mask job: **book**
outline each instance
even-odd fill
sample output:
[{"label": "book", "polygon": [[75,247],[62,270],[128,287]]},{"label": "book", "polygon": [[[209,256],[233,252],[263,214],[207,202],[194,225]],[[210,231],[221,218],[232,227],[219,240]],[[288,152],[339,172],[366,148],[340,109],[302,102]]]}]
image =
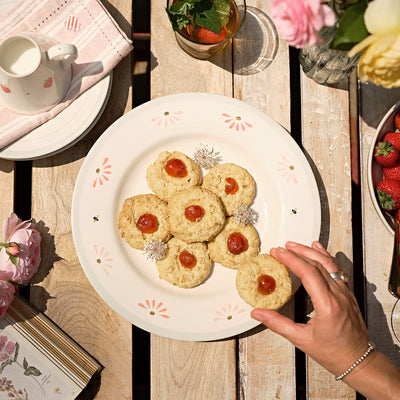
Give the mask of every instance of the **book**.
[{"label": "book", "polygon": [[94,376],[101,371],[102,367],[99,363],[48,318],[43,314],[33,309],[29,303],[20,296],[16,296],[6,313],[0,321],[0,399],[38,400],[45,399],[71,400],[76,398]]}]

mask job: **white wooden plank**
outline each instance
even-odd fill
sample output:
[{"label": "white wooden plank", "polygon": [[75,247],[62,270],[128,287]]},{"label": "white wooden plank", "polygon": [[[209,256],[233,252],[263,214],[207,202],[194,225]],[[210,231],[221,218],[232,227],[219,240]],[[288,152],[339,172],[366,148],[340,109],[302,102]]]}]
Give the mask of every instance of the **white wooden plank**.
[{"label": "white wooden plank", "polygon": [[[235,339],[207,343],[178,341],[151,335],[151,399],[236,399],[236,348]],[[206,92],[232,96],[231,52],[229,47],[210,61],[205,61],[194,59],[182,51],[177,44],[166,13],[164,2],[151,1],[151,99],[175,93],[194,92]]]},{"label": "white wooden plank", "polygon": [[[235,75],[234,86],[235,97],[258,108],[273,118],[290,132],[290,111],[291,101],[290,94],[289,53],[287,44],[281,39],[277,45],[277,53],[273,61],[269,65],[266,61],[266,45],[274,46],[273,36],[267,36],[267,33],[273,33],[273,25],[269,19],[269,1],[252,0],[247,2],[248,9],[245,22],[234,45],[234,70],[240,72]],[[239,341],[239,361],[240,399],[270,399],[275,398],[291,400],[296,397],[295,362],[295,350],[293,345],[285,339],[267,329],[260,330],[258,328],[242,335]],[[294,319],[293,300],[280,311],[287,316]]]},{"label": "white wooden plank", "polygon": [[368,156],[378,124],[386,113],[400,98],[400,89],[389,90],[370,84],[362,84],[360,91],[360,109],[361,113],[360,130],[360,141],[362,174],[361,175],[363,211],[363,252],[366,290],[366,299],[365,303],[367,324],[372,339],[376,344],[378,350],[382,352],[400,368],[400,355],[398,349],[399,344],[393,334],[391,326],[391,312],[396,299],[388,292],[388,281],[394,241],[394,236],[383,224],[373,206],[368,188],[367,173],[367,166]]},{"label": "white wooden plank", "polygon": [[[321,198],[322,222],[320,241],[336,259],[342,270],[352,277],[352,261],[353,257],[352,242],[352,235],[351,206],[352,202],[351,181],[349,99],[347,88],[342,86],[335,88],[316,84],[302,73],[302,140],[305,151],[308,156],[318,183]],[[332,375],[308,357],[307,385],[309,399],[352,399],[356,397],[354,391],[342,382],[337,383]]]}]

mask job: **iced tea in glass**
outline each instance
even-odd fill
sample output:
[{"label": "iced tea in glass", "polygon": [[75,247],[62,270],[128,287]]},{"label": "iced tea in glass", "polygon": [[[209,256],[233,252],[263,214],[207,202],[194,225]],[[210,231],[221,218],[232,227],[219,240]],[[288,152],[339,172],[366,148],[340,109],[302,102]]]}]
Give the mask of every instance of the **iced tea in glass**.
[{"label": "iced tea in glass", "polygon": [[[246,12],[246,5],[245,0],[167,0],[167,10],[173,27],[175,31],[176,39],[181,48],[193,57],[201,59],[207,59],[219,53],[229,42],[239,30],[244,20]],[[187,18],[182,14],[180,16],[181,11],[185,11]],[[216,21],[215,14],[215,10],[218,15],[218,21]],[[211,5],[214,10],[207,8]],[[194,6],[190,10],[190,4]],[[198,9],[194,9],[197,5]]]}]

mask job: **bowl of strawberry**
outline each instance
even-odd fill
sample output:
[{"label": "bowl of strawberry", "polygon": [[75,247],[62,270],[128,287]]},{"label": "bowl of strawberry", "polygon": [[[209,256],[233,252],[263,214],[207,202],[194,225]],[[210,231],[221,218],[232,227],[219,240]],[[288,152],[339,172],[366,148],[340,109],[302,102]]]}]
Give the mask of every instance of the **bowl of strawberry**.
[{"label": "bowl of strawberry", "polygon": [[387,214],[390,213],[394,217],[396,212],[400,213],[400,102],[398,102],[388,111],[380,123],[377,129],[373,140],[368,159],[368,184],[373,204],[382,221],[390,232],[394,232],[391,219]]}]

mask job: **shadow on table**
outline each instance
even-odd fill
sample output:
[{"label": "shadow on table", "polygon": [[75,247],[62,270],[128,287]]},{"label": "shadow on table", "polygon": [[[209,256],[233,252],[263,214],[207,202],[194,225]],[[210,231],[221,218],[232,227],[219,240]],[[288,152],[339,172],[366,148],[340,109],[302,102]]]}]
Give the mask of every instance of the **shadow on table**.
[{"label": "shadow on table", "polygon": [[[362,100],[362,106],[360,112],[362,118],[366,124],[374,128],[377,128],[381,120],[392,106],[400,100],[400,88],[388,89],[375,85],[369,82],[360,85],[360,93]],[[365,92],[365,98],[363,97]]]},{"label": "shadow on table", "polygon": [[[388,321],[392,317],[386,315],[381,303],[376,297],[374,293],[376,292],[376,285],[368,281],[366,282],[367,288],[366,293],[368,293],[368,297],[366,301],[371,317],[373,324],[379,327],[376,331],[379,336],[379,338],[371,336],[371,340],[380,344],[376,348],[385,355],[400,368],[399,355],[400,357],[400,343],[395,342],[393,338],[391,329]],[[393,297],[393,306],[396,301],[395,297]],[[368,318],[367,320],[367,326],[368,324]]]},{"label": "shadow on table", "polygon": [[[270,17],[255,7],[247,7],[245,20],[241,28],[234,38],[232,46],[233,50],[233,63],[234,73],[238,75],[249,75],[256,74],[263,71],[272,63],[276,56],[279,44],[278,35],[276,28]],[[219,56],[209,59],[209,61],[223,68],[223,62]]]},{"label": "shadow on table", "polygon": [[[62,259],[56,254],[55,249],[54,236],[50,234],[50,228],[46,226],[43,221],[34,221],[37,229],[41,236],[41,262],[37,272],[32,279],[33,284],[37,284],[44,281],[46,277],[47,277],[55,262]],[[44,313],[47,309],[47,302],[51,297],[49,293],[42,287],[38,285],[35,285],[31,290],[31,299],[36,307]],[[44,253],[43,249],[47,249]]]}]

